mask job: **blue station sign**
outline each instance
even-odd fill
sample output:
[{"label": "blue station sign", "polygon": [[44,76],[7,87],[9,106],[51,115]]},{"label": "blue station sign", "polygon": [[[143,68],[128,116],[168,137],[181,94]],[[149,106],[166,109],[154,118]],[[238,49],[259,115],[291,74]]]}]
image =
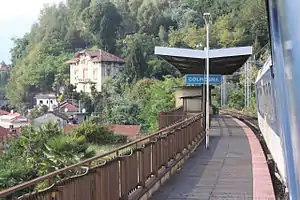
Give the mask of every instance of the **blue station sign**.
[{"label": "blue station sign", "polygon": [[[186,76],[185,74],[185,79],[186,85],[201,85],[206,84],[206,75],[204,74],[187,74]],[[210,75],[209,78],[209,83],[210,85],[215,84],[221,84],[222,82],[222,75]]]}]

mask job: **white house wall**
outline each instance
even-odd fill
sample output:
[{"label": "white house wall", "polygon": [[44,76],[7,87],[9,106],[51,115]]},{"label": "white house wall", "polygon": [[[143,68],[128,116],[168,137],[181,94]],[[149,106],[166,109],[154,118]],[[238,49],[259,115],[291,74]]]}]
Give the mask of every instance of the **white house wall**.
[{"label": "white house wall", "polygon": [[90,87],[91,89],[92,84],[88,83],[83,84],[85,83],[80,82],[80,79],[82,82],[83,78],[83,70],[85,70],[85,79],[95,83],[96,88],[98,92],[102,92],[102,85],[105,80],[108,76],[108,70],[110,69],[110,73],[109,75],[112,76],[119,72],[121,67],[123,67],[123,65],[122,64],[110,62],[110,63],[103,62],[101,63],[97,63],[89,61],[90,58],[87,56],[82,56],[80,59],[79,63],[70,65],[70,83],[76,87],[77,92],[83,91],[84,92],[90,93],[91,92]]},{"label": "white house wall", "polygon": [[49,111],[53,111],[53,107],[57,106],[58,104],[57,100],[52,98],[43,99],[37,98],[36,101],[36,105],[46,105],[48,107]]}]

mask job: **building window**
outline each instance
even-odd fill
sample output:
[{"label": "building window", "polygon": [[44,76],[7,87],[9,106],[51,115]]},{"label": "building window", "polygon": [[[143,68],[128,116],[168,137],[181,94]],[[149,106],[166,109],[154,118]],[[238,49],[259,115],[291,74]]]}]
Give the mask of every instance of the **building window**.
[{"label": "building window", "polygon": [[53,100],[50,100],[50,103],[53,104]]},{"label": "building window", "polygon": [[40,100],[40,104],[43,104],[43,102],[44,101]]},{"label": "building window", "polygon": [[107,76],[110,76],[111,72],[111,68],[107,68],[106,72],[107,70]]},{"label": "building window", "polygon": [[97,69],[94,69],[93,72],[93,79],[97,79]]}]

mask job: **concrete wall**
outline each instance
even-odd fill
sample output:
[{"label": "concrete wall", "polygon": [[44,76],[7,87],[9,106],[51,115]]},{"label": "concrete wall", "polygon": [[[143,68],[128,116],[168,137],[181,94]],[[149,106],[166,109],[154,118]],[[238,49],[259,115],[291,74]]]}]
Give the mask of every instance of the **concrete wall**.
[{"label": "concrete wall", "polygon": [[53,108],[58,105],[58,103],[56,99],[54,98],[47,98],[39,99],[41,98],[36,98],[36,105],[41,105],[39,106],[44,105],[46,105],[48,107],[49,111],[53,111]]},{"label": "concrete wall", "polygon": [[[202,96],[202,86],[182,86],[184,87],[180,87],[176,88],[175,95],[176,103],[176,107],[184,106],[183,105],[183,100],[181,97],[199,96],[200,95]],[[196,97],[198,98],[192,99],[185,99],[184,101],[185,107],[185,111],[187,111],[196,112],[194,111],[200,112],[202,109],[202,97]]]}]

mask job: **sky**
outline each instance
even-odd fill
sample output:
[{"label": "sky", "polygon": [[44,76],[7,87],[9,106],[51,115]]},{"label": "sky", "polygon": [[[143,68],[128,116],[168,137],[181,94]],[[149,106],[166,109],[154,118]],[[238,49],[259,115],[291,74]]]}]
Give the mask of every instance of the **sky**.
[{"label": "sky", "polygon": [[39,16],[41,10],[44,4],[58,3],[66,0],[7,0],[3,1],[3,0],[1,2],[0,21],[0,25],[1,29],[0,34],[0,63],[3,59],[8,65],[10,62],[10,54],[9,52],[13,44],[12,43],[11,38],[15,37],[22,37],[25,33],[30,31],[31,25],[36,22]]}]

